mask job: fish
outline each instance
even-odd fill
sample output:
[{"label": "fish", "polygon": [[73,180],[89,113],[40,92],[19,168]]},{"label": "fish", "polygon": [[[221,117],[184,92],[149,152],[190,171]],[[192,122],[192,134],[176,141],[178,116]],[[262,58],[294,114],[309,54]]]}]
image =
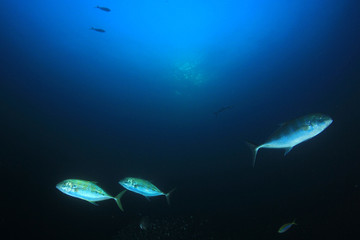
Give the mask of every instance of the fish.
[{"label": "fish", "polygon": [[255,164],[257,153],[260,148],[285,149],[284,157],[292,150],[292,148],[295,146],[314,137],[326,129],[333,121],[331,117],[327,115],[319,113],[311,114],[292,120],[286,123],[281,124],[279,128],[269,137],[269,140],[262,144],[257,146],[251,143],[247,142],[248,146],[249,146],[253,153],[253,168]]},{"label": "fish", "polygon": [[224,106],[215,112],[214,113],[217,118],[218,114],[226,110],[232,109],[234,107],[232,106]]},{"label": "fish", "polygon": [[96,6],[96,8],[97,8],[104,11],[109,12],[112,10],[106,7]]},{"label": "fish", "polygon": [[63,193],[73,197],[85,200],[95,205],[97,205],[95,202],[111,199],[114,199],[121,211],[124,211],[120,200],[123,195],[127,190],[121,191],[118,195],[114,197],[105,192],[103,189],[98,186],[96,182],[84,180],[74,179],[67,179],[57,184],[55,187]]},{"label": "fish", "polygon": [[90,30],[93,30],[98,32],[105,33],[105,30],[104,29],[91,27]]},{"label": "fish", "polygon": [[137,178],[129,177],[127,177],[119,181],[119,184],[123,186],[126,189],[133,192],[137,193],[146,197],[146,198],[164,195],[166,198],[168,204],[170,205],[170,194],[176,189],[172,189],[169,193],[165,193],[160,190],[154,185],[150,182],[146,180]]},{"label": "fish", "polygon": [[297,225],[295,222],[296,219],[294,219],[293,222],[289,223],[287,223],[283,225],[279,228],[278,233],[283,233],[290,229],[293,225]]}]

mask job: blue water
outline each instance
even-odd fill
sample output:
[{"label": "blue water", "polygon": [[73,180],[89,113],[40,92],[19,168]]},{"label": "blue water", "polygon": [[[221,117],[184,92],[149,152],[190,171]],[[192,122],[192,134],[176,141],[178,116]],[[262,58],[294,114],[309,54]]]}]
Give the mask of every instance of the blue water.
[{"label": "blue water", "polygon": [[[15,0],[2,3],[0,16],[1,28],[0,48],[1,78],[0,83],[1,129],[0,171],[3,182],[1,226],[16,238],[35,236],[82,239],[124,238],[126,234],[139,234],[138,225],[142,216],[149,216],[152,223],[170,234],[164,237],[163,232],[135,235],[140,239],[155,239],[156,233],[163,239],[207,239],[276,239],[287,236],[293,239],[313,239],[326,236],[349,237],[355,235],[360,211],[357,144],[359,131],[360,4],[356,1],[314,0],[273,1],[257,0],[192,1],[188,0],[101,0],[75,1]],[[113,196],[123,190],[117,181],[128,176],[148,179],[165,192],[175,188],[169,208],[164,197],[155,198],[149,202],[137,194],[127,193],[122,200],[126,212],[122,214],[112,200],[100,202],[98,207],[62,194],[54,186],[68,177],[95,181]],[[334,123],[317,137],[296,147],[284,158],[282,150],[259,150],[256,168],[252,168],[251,152],[243,142],[247,140],[260,144],[282,123],[313,112],[321,112],[332,116]],[[278,227],[296,218],[298,224],[280,237],[277,232]],[[216,117],[213,113],[225,106],[233,106]],[[193,225],[193,231],[180,231],[184,224]],[[111,8],[110,12],[99,10],[96,5]],[[93,31],[91,27],[105,29],[104,33]]]}]

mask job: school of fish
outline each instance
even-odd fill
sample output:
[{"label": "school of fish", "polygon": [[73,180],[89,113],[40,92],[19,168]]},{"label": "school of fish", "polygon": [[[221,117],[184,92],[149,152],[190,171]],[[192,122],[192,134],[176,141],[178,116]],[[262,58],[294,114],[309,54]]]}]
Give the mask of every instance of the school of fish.
[{"label": "school of fish", "polygon": [[[165,193],[149,181],[140,178],[126,177],[118,182],[125,190],[122,191],[117,195],[115,197],[105,192],[96,182],[77,179],[70,179],[64,180],[57,184],[55,187],[63,193],[76,198],[84,200],[96,205],[96,202],[112,199],[115,200],[119,208],[124,211],[121,201],[122,197],[127,190],[141,195],[147,198],[159,196],[165,196],[168,204],[170,204],[170,194],[176,189],[173,189],[167,193]],[[253,166],[254,166],[258,150],[261,148],[285,149],[285,156],[295,146],[314,137],[323,131],[333,122],[332,118],[324,114],[317,113],[304,116],[282,124],[269,138],[269,140],[258,146],[248,143],[253,152]],[[278,233],[283,233],[289,230],[291,226],[296,225],[295,221],[283,225],[279,228]],[[222,108],[220,112],[221,112],[226,108]]]},{"label": "school of fish", "polygon": [[[170,195],[175,189],[165,193],[149,181],[140,178],[126,177],[118,182],[125,190],[122,191],[114,197],[106,192],[95,182],[86,180],[74,179],[67,179],[60,182],[56,185],[56,188],[63,193],[72,197],[84,200],[97,206],[96,202],[112,199],[116,202],[121,211],[124,211],[121,201],[121,199],[126,191],[137,193],[147,198],[159,196],[165,196],[168,204],[170,204]],[[316,136],[325,130],[333,121],[331,117],[327,115],[319,113],[315,113],[304,116],[282,124],[280,126],[264,143],[257,145],[247,142],[248,145],[252,151],[253,157],[252,164],[254,168],[257,155],[259,149],[263,148],[278,149],[284,149],[285,151],[284,155],[286,155],[291,151],[293,147]],[[292,222],[284,224],[278,229],[278,233],[284,233],[290,229],[293,225],[297,225],[296,224],[294,219]],[[213,113],[217,118],[220,113],[225,111],[234,108],[231,105],[222,107]],[[96,8],[105,12],[110,12],[112,9],[101,6],[96,6]],[[104,29],[100,28],[91,27],[90,30],[102,33],[106,32]]]}]

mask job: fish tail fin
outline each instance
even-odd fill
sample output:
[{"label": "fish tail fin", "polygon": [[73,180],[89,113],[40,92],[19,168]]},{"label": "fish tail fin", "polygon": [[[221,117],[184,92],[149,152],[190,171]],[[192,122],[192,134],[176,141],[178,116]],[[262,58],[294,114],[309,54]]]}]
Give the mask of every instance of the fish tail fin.
[{"label": "fish tail fin", "polygon": [[170,205],[170,194],[176,190],[176,188],[174,188],[166,194],[165,195],[168,205]]},{"label": "fish tail fin", "polygon": [[255,144],[248,142],[245,143],[249,146],[249,147],[253,153],[253,167],[255,167],[256,158],[258,150],[259,150],[260,146],[256,146]]},{"label": "fish tail fin", "polygon": [[114,198],[114,199],[116,202],[121,211],[125,211],[124,210],[121,203],[121,198],[127,190],[125,190],[121,192],[115,197]]}]

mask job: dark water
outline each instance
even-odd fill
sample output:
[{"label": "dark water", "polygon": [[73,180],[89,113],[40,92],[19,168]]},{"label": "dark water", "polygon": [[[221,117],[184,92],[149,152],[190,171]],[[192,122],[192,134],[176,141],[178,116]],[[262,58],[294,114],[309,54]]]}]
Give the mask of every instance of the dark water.
[{"label": "dark water", "polygon": [[[360,207],[359,149],[360,6],[358,1],[313,0],[277,1],[148,1],[74,1],[16,0],[3,3],[0,11],[1,33],[0,125],[1,129],[0,170],[1,182],[0,227],[2,234],[11,234],[13,240],[32,237],[56,239],[352,239],[358,235]],[[163,196],[148,201],[139,195],[128,193],[122,199],[125,212],[121,212],[112,200],[100,202],[98,206],[64,195],[54,187],[57,183],[67,178],[92,179],[112,195],[123,190],[117,181],[128,176],[148,179],[165,192],[176,187],[168,207]],[[314,112],[326,113],[334,119],[333,124],[318,136],[296,147],[284,158],[282,150],[260,149],[255,168],[252,168],[251,154],[244,141],[263,142],[280,123]],[[295,219],[298,224],[282,235],[277,234],[278,227]],[[149,227],[145,231],[140,229],[139,224],[144,215],[148,217]],[[234,106],[216,116],[212,113],[224,106]],[[111,12],[100,11],[95,5],[109,7]],[[105,33],[93,31],[91,27],[105,29]]]}]

